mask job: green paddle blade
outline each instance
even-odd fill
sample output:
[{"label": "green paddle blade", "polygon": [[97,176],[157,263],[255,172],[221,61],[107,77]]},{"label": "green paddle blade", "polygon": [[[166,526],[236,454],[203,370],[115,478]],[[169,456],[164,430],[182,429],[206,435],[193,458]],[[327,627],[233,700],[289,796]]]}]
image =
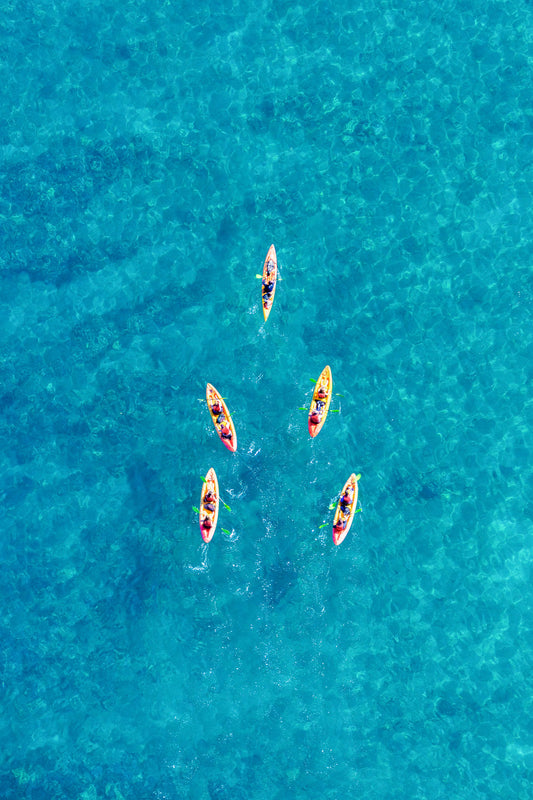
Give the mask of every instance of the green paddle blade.
[{"label": "green paddle blade", "polygon": [[224,528],[221,528],[222,532],[227,535],[231,536],[232,534],[232,532]]},{"label": "green paddle blade", "polygon": [[319,530],[320,529],[327,526],[328,524],[329,523],[324,523],[318,526]]},{"label": "green paddle blade", "polygon": [[193,505],[192,507],[193,511],[197,512],[195,513],[200,513],[200,511],[197,507]]},{"label": "green paddle blade", "polygon": [[227,510],[231,512],[231,510],[230,506],[223,501],[221,501],[224,506]]},{"label": "green paddle blade", "polygon": [[318,382],[317,381],[317,380],[309,378],[310,381],[314,383]]},{"label": "green paddle blade", "polygon": [[332,409],[331,411],[330,409],[330,413],[340,413],[340,409],[334,410],[336,409]]},{"label": "green paddle blade", "polygon": [[361,478],[361,474],[357,474],[356,476],[356,480],[359,480]]}]

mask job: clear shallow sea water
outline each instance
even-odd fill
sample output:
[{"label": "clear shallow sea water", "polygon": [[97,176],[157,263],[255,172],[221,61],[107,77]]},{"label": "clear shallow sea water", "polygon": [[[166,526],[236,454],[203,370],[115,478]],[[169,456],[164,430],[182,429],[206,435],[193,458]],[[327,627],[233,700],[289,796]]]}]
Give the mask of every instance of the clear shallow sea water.
[{"label": "clear shallow sea water", "polygon": [[[1,2],[0,387],[0,796],[7,799],[272,800],[530,798],[533,784],[532,403],[533,8],[529,2],[263,2],[37,2]],[[331,541],[329,506],[351,471],[360,472],[361,513],[339,549]],[[202,544],[195,513],[204,473],[214,466],[227,504],[211,545]],[[326,363],[332,367],[336,409],[315,441],[308,438],[305,412],[315,380]],[[202,401],[209,380],[225,395],[237,427],[240,448],[233,456],[219,442]],[[271,241],[276,244],[282,277],[270,319],[263,325],[257,274]]]}]

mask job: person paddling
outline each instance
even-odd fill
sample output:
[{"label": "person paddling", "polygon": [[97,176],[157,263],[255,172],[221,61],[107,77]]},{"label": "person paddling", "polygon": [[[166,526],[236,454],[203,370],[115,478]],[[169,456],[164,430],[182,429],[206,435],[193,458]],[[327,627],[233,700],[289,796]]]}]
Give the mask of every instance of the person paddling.
[{"label": "person paddling", "polygon": [[204,497],[203,504],[205,509],[209,511],[214,512],[216,508],[215,503],[216,499],[212,491],[208,490]]},{"label": "person paddling", "polygon": [[320,422],[320,416],[318,410],[315,408],[311,413],[309,418],[312,425],[318,425]]},{"label": "person paddling", "polygon": [[346,490],[340,500],[341,510],[345,513],[349,512],[353,500],[353,496],[350,489],[346,489]]},{"label": "person paddling", "polygon": [[225,420],[223,425],[221,429],[220,434],[222,438],[230,440],[232,437],[232,433],[226,421]]}]

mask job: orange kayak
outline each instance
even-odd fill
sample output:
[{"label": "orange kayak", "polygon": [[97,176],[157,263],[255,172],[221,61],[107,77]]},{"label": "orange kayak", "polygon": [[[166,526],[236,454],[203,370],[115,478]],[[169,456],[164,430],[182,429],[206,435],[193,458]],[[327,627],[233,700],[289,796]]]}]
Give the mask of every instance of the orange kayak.
[{"label": "orange kayak", "polygon": [[[358,494],[358,481],[360,475],[356,476],[353,472],[343,487],[339,501],[337,505],[333,522],[333,540],[336,545],[340,545],[348,533],[352,523],[356,509]],[[345,493],[349,493],[347,499],[350,502],[341,503]]]},{"label": "orange kayak", "polygon": [[202,490],[201,496],[199,518],[201,532],[203,540],[207,543],[211,541],[215,531],[218,519],[219,505],[219,491],[217,477],[214,469],[212,467],[206,475]]},{"label": "orange kayak", "polygon": [[[264,263],[262,277],[262,303],[264,318],[265,322],[268,318],[273,304],[276,289],[277,275],[277,258],[274,245],[272,244],[269,249]],[[270,292],[266,291],[269,284],[271,287]]]},{"label": "orange kayak", "polygon": [[226,405],[222,397],[216,389],[208,382],[206,390],[206,395],[207,405],[214,425],[220,438],[224,444],[231,452],[235,452],[237,445],[237,437],[234,425]]},{"label": "orange kayak", "polygon": [[320,376],[316,383],[310,407],[308,421],[308,426],[310,435],[313,439],[322,428],[326,419],[328,413],[332,395],[332,376],[330,367],[326,365]]}]

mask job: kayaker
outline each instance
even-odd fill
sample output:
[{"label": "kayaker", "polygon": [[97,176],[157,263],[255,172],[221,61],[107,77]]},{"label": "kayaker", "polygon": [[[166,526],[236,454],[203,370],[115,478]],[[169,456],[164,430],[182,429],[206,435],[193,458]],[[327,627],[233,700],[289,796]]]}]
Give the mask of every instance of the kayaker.
[{"label": "kayaker", "polygon": [[340,534],[344,529],[346,525],[346,523],[344,522],[339,518],[336,523],[335,522],[334,529],[335,533]]},{"label": "kayaker", "polygon": [[270,275],[271,271],[273,271],[273,269],[275,265],[274,261],[270,258],[267,263],[266,268],[267,275]]},{"label": "kayaker", "polygon": [[218,400],[215,400],[215,401],[211,407],[211,410],[213,414],[217,415],[221,413],[222,409]]},{"label": "kayaker", "polygon": [[315,406],[310,415],[310,422],[314,425],[318,425],[321,419],[324,407],[326,402],[319,400],[315,402]]},{"label": "kayaker", "polygon": [[309,418],[312,425],[317,425],[320,423],[320,415],[317,410],[316,407],[311,413]]},{"label": "kayaker", "polygon": [[274,283],[272,280],[268,280],[264,279],[263,282],[264,290],[264,294],[270,296],[274,288]]},{"label": "kayaker", "polygon": [[353,500],[353,496],[350,490],[351,489],[347,489],[341,498],[340,503],[342,511],[345,512],[349,511],[349,507],[351,506]]},{"label": "kayaker", "polygon": [[222,427],[220,433],[221,437],[228,440],[232,438],[232,433],[230,429],[227,424],[226,422]]},{"label": "kayaker", "polygon": [[212,491],[208,490],[205,494],[203,504],[205,509],[214,512],[216,507],[215,504],[216,499]]},{"label": "kayaker", "polygon": [[209,531],[212,527],[212,523],[211,519],[207,516],[202,520],[202,526],[205,530]]},{"label": "kayaker", "polygon": [[217,424],[222,425],[226,422],[226,418],[224,413],[225,412],[221,411],[216,420]]},{"label": "kayaker", "polygon": [[320,386],[319,390],[318,388],[317,396],[319,399],[323,399],[326,398],[327,394],[326,391],[323,386]]}]

